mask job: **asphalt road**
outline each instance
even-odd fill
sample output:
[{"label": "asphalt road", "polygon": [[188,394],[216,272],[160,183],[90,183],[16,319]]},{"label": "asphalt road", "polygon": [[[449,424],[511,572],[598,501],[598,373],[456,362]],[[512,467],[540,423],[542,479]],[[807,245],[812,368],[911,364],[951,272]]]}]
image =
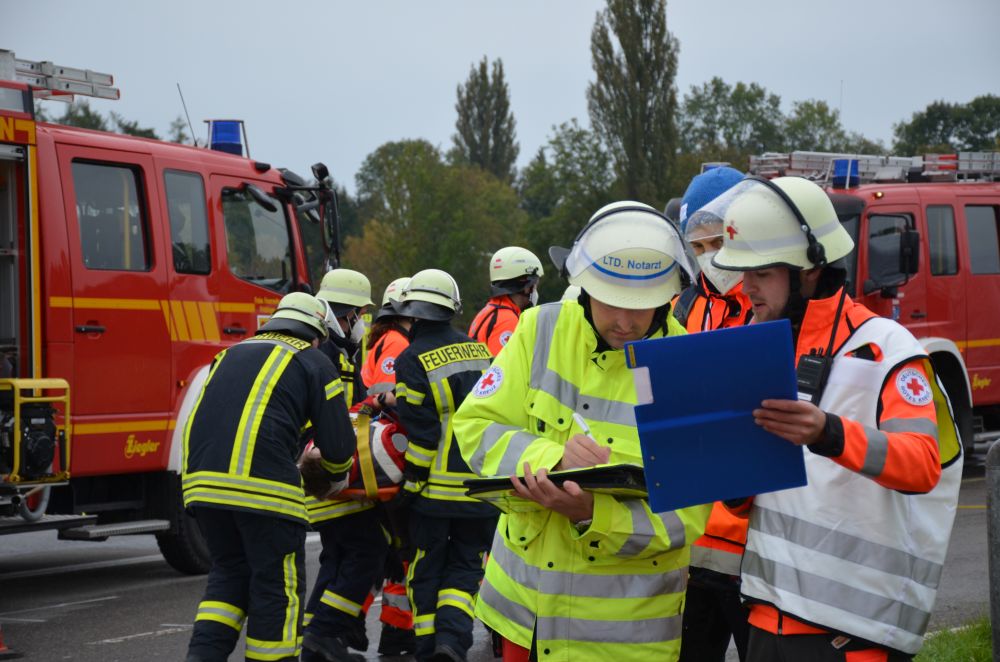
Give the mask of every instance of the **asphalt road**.
[{"label": "asphalt road", "polygon": [[[152,537],[118,538],[102,543],[58,541],[53,531],[0,537],[0,622],[7,645],[34,661],[76,660],[83,662],[134,662],[142,660],[183,660],[193,618],[204,584],[204,578],[180,575],[162,561]],[[982,469],[967,470],[931,630],[953,627],[989,612],[986,529],[985,486]],[[492,661],[485,631],[477,624],[476,643],[470,654],[470,662]],[[319,541],[312,536],[307,544],[307,574],[314,578],[318,565]],[[376,603],[370,616],[369,638],[373,643],[368,659],[379,659],[374,650],[378,635]]]}]

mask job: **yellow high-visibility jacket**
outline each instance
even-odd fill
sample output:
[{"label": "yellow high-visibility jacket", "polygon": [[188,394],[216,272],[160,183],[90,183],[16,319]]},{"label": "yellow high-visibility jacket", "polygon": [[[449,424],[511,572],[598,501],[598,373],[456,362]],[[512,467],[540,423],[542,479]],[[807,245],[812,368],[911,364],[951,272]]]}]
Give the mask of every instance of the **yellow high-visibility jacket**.
[{"label": "yellow high-visibility jacket", "polygon": [[[702,534],[711,505],[653,513],[645,499],[629,499],[595,493],[593,522],[581,534],[567,518],[549,510],[501,515],[475,614],[503,637],[528,648],[535,633],[539,660],[676,660],[680,647],[682,611],[687,578],[690,544]],[[479,476],[523,474],[523,464],[551,469],[562,459],[564,443],[580,431],[571,415],[577,411],[589,424],[594,440],[611,449],[610,463],[642,463],[633,407],[637,403],[633,379],[622,350],[599,350],[597,335],[576,300],[545,305],[525,311],[512,338],[457,412],[453,425],[464,458]],[[684,334],[683,326],[668,315],[668,335]]]}]

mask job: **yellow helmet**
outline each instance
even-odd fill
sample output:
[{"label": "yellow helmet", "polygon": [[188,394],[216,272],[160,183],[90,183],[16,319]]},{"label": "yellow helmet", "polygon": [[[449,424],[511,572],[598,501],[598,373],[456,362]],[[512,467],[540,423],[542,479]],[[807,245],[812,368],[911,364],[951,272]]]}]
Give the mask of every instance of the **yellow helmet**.
[{"label": "yellow helmet", "polygon": [[326,301],[331,305],[337,317],[341,317],[353,309],[371,305],[371,285],[369,279],[363,274],[354,270],[343,268],[339,268],[327,272],[323,277],[317,297]]},{"label": "yellow helmet", "polygon": [[823,267],[846,256],[853,250],[854,241],[840,223],[830,198],[817,184],[800,177],[781,177],[771,180],[755,177],[749,177],[705,206],[703,210],[723,219],[723,247],[714,257],[713,264],[722,269],[745,271],[780,266],[796,269]]},{"label": "yellow helmet", "polygon": [[315,338],[324,339],[328,336],[328,325],[333,318],[331,310],[326,302],[311,295],[303,292],[292,292],[282,298],[268,321],[260,327],[259,332],[273,331],[286,333],[305,340],[311,340]]},{"label": "yellow helmet", "polygon": [[398,303],[393,307],[400,315],[422,319],[438,321],[450,320],[457,313],[461,311],[461,304],[459,290],[456,282],[448,272],[437,269],[425,269],[415,274],[403,290]]},{"label": "yellow helmet", "polygon": [[597,211],[576,238],[571,249],[552,246],[549,251],[552,260],[573,286],[579,286],[591,296],[605,304],[628,309],[644,309],[657,308],[668,303],[681,289],[680,270],[692,277],[694,271],[683,241],[676,227],[659,212],[649,205],[630,200],[609,204]]}]

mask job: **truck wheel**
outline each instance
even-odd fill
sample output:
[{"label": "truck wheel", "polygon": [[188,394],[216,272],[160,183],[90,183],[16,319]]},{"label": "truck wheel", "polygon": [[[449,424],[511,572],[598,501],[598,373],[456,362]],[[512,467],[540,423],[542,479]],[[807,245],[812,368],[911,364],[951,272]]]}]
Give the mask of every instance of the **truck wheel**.
[{"label": "truck wheel", "polygon": [[182,573],[194,575],[205,574],[211,569],[211,557],[206,543],[200,531],[194,518],[183,509],[178,495],[177,499],[179,511],[177,518],[176,530],[156,535],[159,548],[166,561],[174,568]]}]

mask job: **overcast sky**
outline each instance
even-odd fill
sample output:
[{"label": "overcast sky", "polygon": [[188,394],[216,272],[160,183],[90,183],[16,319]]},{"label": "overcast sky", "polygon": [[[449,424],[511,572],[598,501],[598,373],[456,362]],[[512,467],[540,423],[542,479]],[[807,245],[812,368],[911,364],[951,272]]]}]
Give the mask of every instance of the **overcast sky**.
[{"label": "overcast sky", "polygon": [[[604,0],[282,1],[230,0],[1,0],[0,47],[16,51],[18,57],[111,73],[121,91],[121,101],[95,101],[92,105],[105,113],[112,110],[166,134],[170,122],[182,112],[175,83],[181,84],[198,137],[204,137],[203,118],[230,117],[246,120],[252,157],[308,174],[310,164],[324,160],[337,180],[354,190],[354,176],[363,159],[385,141],[422,137],[447,150],[454,130],[456,86],[467,77],[470,66],[485,55],[505,62],[523,166],[551,134],[551,127],[574,117],[588,125],[585,91],[593,76],[589,48],[591,28]],[[717,75],[729,82],[757,82],[781,97],[785,112],[794,100],[821,99],[841,110],[845,128],[889,143],[893,124],[938,99],[964,103],[981,94],[1000,94],[1000,0],[843,0],[822,3],[808,0],[669,0],[668,28],[680,41],[678,96]],[[55,102],[46,102],[52,113],[63,112]]]}]

